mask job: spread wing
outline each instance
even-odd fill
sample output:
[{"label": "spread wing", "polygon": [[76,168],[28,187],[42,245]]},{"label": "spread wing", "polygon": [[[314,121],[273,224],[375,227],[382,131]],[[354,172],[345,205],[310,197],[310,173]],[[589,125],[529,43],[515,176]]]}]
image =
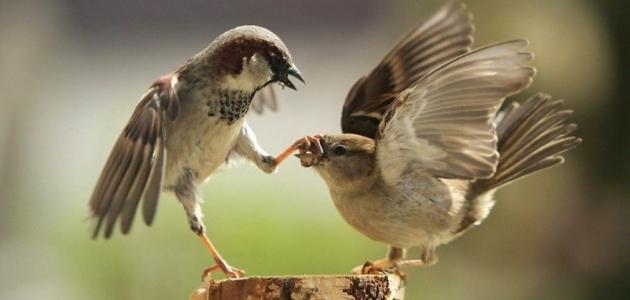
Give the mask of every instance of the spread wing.
[{"label": "spread wing", "polygon": [[341,124],[343,133],[354,133],[373,138],[384,113],[398,94],[409,87],[426,73],[451,59],[469,51],[473,41],[473,27],[470,15],[463,4],[451,1],[425,22],[415,28],[400,40],[390,51],[370,74],[359,79],[354,85],[347,96],[343,108]]},{"label": "spread wing", "polygon": [[271,84],[269,84],[256,92],[252,100],[251,107],[256,113],[261,114],[267,108],[273,112],[277,111],[277,100],[274,88]]},{"label": "spread wing", "polygon": [[157,81],[143,97],[135,109],[128,123],[116,142],[97,183],[89,204],[92,216],[98,220],[93,235],[94,239],[98,236],[104,224],[104,237],[109,238],[112,234],[117,219],[121,217],[121,227],[124,234],[128,233],[131,227],[135,213],[141,198],[143,198],[143,214],[145,223],[150,226],[154,217],[161,188],[162,180],[166,157],[164,123],[166,118],[171,120],[175,119],[179,111],[179,101],[169,76]]},{"label": "spread wing", "polygon": [[396,180],[407,167],[411,164],[441,178],[460,179],[487,178],[495,172],[498,157],[496,128],[493,120],[499,107],[507,96],[517,93],[531,84],[535,69],[526,65],[533,59],[533,54],[521,51],[528,45],[525,40],[517,40],[492,45],[467,53],[432,71],[400,95],[390,108],[380,125],[377,140],[377,158],[386,180]]}]

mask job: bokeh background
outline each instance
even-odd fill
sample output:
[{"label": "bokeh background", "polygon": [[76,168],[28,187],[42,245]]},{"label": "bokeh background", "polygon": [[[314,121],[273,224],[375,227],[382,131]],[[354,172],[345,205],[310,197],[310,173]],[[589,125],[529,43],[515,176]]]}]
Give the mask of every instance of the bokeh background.
[{"label": "bokeh background", "polygon": [[[189,232],[183,210],[171,194],[162,197],[155,225],[150,229],[137,221],[131,236],[118,235],[110,241],[90,240],[87,201],[111,147],[144,89],[161,74],[171,71],[225,30],[241,24],[257,24],[275,31],[289,46],[308,83],[297,91],[280,91],[281,112],[248,117],[265,149],[274,154],[301,135],[339,131],[340,108],[347,92],[356,79],[370,70],[400,36],[440,6],[440,1],[334,1],[241,1],[5,0],[0,3],[0,299],[185,299],[198,284],[201,270],[212,262],[198,240]],[[566,100],[566,106],[573,109],[584,144],[568,155],[566,164],[522,180],[498,192],[499,201],[486,223],[438,251],[440,262],[434,267],[409,271],[407,299],[630,299],[630,181],[630,101],[626,93],[630,79],[630,7],[626,0],[470,0],[466,2],[475,17],[477,46],[504,39],[529,38],[539,72],[532,88],[515,99],[523,99],[541,90]],[[387,247],[364,237],[346,225],[334,208],[323,182],[310,170],[300,168],[296,160],[290,160],[272,177],[246,164],[218,173],[203,188],[208,233],[229,261],[255,275],[329,273],[345,273],[367,259],[381,258]]]}]

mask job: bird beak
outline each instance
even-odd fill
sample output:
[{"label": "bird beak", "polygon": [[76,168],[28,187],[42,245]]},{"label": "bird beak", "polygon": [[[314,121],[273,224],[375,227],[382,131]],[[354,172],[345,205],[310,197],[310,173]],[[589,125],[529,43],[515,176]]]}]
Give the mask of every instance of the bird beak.
[{"label": "bird beak", "polygon": [[300,161],[300,162],[303,167],[310,167],[319,163],[321,159],[321,156],[310,152],[305,152],[307,153],[302,153],[294,154],[294,156],[301,160]]},{"label": "bird beak", "polygon": [[288,75],[290,75],[301,81],[302,83],[306,83],[305,82],[301,74],[301,73],[298,68],[294,65],[292,65],[288,70]]},{"label": "bird beak", "polygon": [[298,68],[294,65],[293,65],[288,68],[286,75],[281,78],[280,81],[281,82],[286,86],[294,90],[297,90],[294,84],[289,80],[288,76],[290,75],[301,81],[302,83],[306,83],[305,82]]}]

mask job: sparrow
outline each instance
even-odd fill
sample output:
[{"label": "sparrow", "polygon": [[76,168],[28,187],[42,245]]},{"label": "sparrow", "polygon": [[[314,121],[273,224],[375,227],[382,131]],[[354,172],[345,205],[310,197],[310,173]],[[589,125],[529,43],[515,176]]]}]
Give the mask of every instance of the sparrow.
[{"label": "sparrow", "polygon": [[217,264],[205,270],[204,274],[219,269],[229,277],[241,277],[245,272],[231,266],[223,259],[206,234],[201,207],[202,199],[198,186],[209,178],[217,168],[239,157],[251,162],[264,172],[271,173],[275,171],[279,163],[293,152],[293,147],[274,158],[266,153],[259,144],[252,129],[244,119],[251,105],[260,112],[265,106],[275,109],[275,100],[265,96],[252,105],[254,95],[269,89],[272,82],[296,90],[295,86],[289,79],[289,75],[304,82],[302,75],[293,62],[290,52],[279,37],[267,29],[256,26],[240,26],[221,34],[206,48],[189,59],[175,71],[163,76],[153,83],[141,98],[114,146],[97,183],[89,203],[90,212],[96,224],[93,233],[95,239],[101,234],[106,238],[110,238],[118,222],[123,234],[129,233],[137,210],[142,198],[142,217],[147,226],[153,223],[161,191],[174,193],[186,212],[190,228],[202,241]]},{"label": "sparrow", "polygon": [[[428,266],[437,262],[436,247],[449,242],[483,221],[488,215],[495,202],[493,195],[497,189],[519,178],[563,162],[562,153],[576,146],[582,140],[571,135],[577,125],[565,122],[572,112],[561,108],[561,101],[552,101],[550,96],[538,94],[522,104],[514,102],[504,112],[498,112],[506,97],[517,94],[531,84],[536,70],[529,65],[534,55],[524,50],[528,43],[524,40],[500,42],[470,51],[472,28],[469,15],[461,4],[450,3],[399,42],[369,75],[358,80],[346,98],[341,119],[342,134],[307,136],[297,141],[301,152],[297,155],[303,167],[312,167],[325,182],[336,207],[347,223],[366,236],[390,246],[388,257],[354,268],[355,273],[397,271],[406,266]],[[419,259],[406,259],[406,249],[417,246],[421,253]]]}]

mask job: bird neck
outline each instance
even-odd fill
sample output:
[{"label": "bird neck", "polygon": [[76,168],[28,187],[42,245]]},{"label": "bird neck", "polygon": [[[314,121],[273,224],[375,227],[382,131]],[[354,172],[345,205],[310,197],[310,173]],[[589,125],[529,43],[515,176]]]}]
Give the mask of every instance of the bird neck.
[{"label": "bird neck", "polygon": [[333,175],[328,172],[324,172],[320,171],[320,175],[324,180],[329,188],[330,192],[335,195],[342,195],[346,196],[359,194],[369,192],[374,185],[378,180],[378,176],[373,172],[360,177],[336,176]]}]

